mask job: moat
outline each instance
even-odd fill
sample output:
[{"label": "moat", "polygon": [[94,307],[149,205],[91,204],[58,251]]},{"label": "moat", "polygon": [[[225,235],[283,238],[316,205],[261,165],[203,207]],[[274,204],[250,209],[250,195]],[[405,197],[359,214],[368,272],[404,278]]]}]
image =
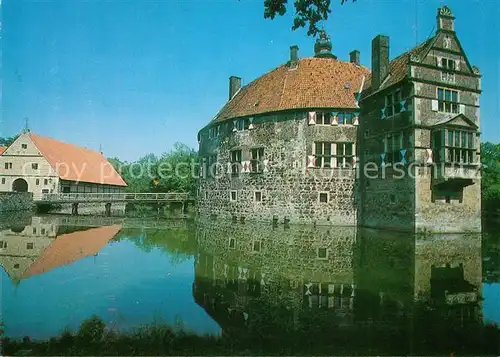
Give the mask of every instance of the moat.
[{"label": "moat", "polygon": [[[200,336],[213,336],[230,342],[233,354],[310,354],[419,354],[481,353],[498,350],[498,342],[487,338],[486,326],[500,323],[500,234],[497,229],[487,229],[481,234],[420,235],[349,227],[275,226],[271,224],[233,223],[220,220],[201,221],[144,219],[74,218],[56,215],[12,217],[0,223],[0,252],[2,288],[2,322],[5,337],[15,339],[48,340],[66,331],[76,332],[83,321],[96,315],[106,324],[106,330],[126,332],[145,326],[160,324]],[[193,346],[195,353],[204,354],[204,346]]]}]

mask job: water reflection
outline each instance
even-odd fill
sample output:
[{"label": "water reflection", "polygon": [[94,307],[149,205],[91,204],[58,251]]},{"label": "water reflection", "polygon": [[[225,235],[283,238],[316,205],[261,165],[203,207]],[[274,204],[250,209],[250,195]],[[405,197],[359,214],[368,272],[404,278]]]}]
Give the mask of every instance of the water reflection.
[{"label": "water reflection", "polygon": [[3,316],[7,336],[49,338],[67,329],[74,331],[82,321],[94,314],[102,318],[109,328],[121,331],[157,322],[178,326],[200,335],[207,333],[222,336],[230,345],[232,351],[248,351],[272,354],[281,353],[417,354],[463,352],[481,352],[495,344],[484,333],[484,321],[495,321],[499,301],[491,299],[491,293],[498,284],[498,235],[485,235],[486,248],[480,234],[431,235],[427,236],[343,227],[273,226],[212,221],[143,221],[126,219],[43,216],[11,220],[0,224],[0,261],[11,284],[2,284]]},{"label": "water reflection", "polygon": [[[451,330],[459,328],[469,331],[482,325],[481,302],[481,236],[477,234],[419,236],[372,230],[364,230],[342,227],[330,228],[278,227],[274,229],[246,224],[231,225],[220,222],[202,222],[197,232],[198,253],[195,263],[195,281],[193,291],[196,301],[218,322],[229,337],[264,352],[282,350],[290,353],[301,351],[310,353],[330,351],[341,352],[373,352],[406,353],[432,351],[435,342],[445,349],[461,345],[460,333],[452,334]],[[479,342],[469,335],[469,342],[472,347]]]}]

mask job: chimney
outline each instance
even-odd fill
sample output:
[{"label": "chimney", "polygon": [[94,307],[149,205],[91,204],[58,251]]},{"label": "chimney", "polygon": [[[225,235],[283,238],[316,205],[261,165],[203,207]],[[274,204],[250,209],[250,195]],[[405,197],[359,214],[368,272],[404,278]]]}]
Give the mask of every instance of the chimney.
[{"label": "chimney", "polygon": [[290,47],[290,64],[293,64],[297,62],[298,60],[298,51],[299,49],[297,45],[293,45],[291,46]]},{"label": "chimney", "polygon": [[449,31],[454,31],[454,22],[455,18],[452,13],[451,9],[446,6],[442,6],[444,7],[438,9],[437,16],[437,27],[438,31],[442,30]]},{"label": "chimney", "polygon": [[360,65],[360,52],[357,50],[352,50],[354,51],[350,52],[350,62],[356,64],[356,65]]},{"label": "chimney", "polygon": [[241,86],[241,78],[239,77],[234,76],[230,76],[229,81],[229,100],[231,100],[240,88]]},{"label": "chimney", "polygon": [[382,35],[377,35],[372,41],[372,89],[375,90],[379,88],[382,83],[389,73],[389,37]]}]

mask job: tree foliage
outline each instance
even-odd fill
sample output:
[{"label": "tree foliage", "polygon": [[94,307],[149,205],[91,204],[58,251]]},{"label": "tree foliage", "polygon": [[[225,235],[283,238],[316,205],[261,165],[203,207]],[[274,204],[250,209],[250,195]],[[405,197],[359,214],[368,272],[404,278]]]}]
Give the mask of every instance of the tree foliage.
[{"label": "tree foliage", "polygon": [[9,146],[17,139],[19,135],[14,135],[16,136],[4,137],[0,137],[0,146]]},{"label": "tree foliage", "polygon": [[484,209],[491,210],[500,209],[500,144],[495,144],[488,142],[481,144],[482,175],[482,198]]},{"label": "tree foliage", "polygon": [[[311,36],[315,36],[320,30],[318,26],[321,21],[327,20],[329,15],[331,12],[331,0],[294,0],[295,14],[293,22],[292,30],[308,27],[307,35]],[[282,16],[287,12],[288,0],[264,0],[264,18],[274,19],[277,15]],[[340,0],[341,5],[349,1],[347,0]],[[356,0],[351,1],[356,2]]]},{"label": "tree foliage", "polygon": [[110,162],[121,175],[127,184],[127,190],[130,192],[185,192],[194,193],[196,189],[196,180],[198,169],[198,155],[196,151],[181,143],[176,143],[171,151],[165,153],[158,157],[153,154],[147,155],[134,162],[124,162],[117,158],[113,158],[109,159]]}]

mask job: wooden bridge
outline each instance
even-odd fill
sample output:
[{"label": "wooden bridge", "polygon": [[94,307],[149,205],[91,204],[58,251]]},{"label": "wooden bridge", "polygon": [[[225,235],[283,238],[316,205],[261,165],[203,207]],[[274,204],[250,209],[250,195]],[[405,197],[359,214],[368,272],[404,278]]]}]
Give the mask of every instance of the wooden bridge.
[{"label": "wooden bridge", "polygon": [[182,212],[187,212],[188,203],[193,202],[188,193],[48,193],[42,195],[40,199],[36,201],[37,205],[50,204],[72,204],[72,215],[78,215],[78,204],[87,204],[104,203],[105,212],[106,216],[111,216],[111,203],[150,203],[163,204],[182,203]]},{"label": "wooden bridge", "polygon": [[42,195],[38,202],[45,203],[97,203],[101,202],[104,203],[125,202],[146,203],[169,202],[177,202],[182,203],[190,201],[188,193],[49,193]]}]

